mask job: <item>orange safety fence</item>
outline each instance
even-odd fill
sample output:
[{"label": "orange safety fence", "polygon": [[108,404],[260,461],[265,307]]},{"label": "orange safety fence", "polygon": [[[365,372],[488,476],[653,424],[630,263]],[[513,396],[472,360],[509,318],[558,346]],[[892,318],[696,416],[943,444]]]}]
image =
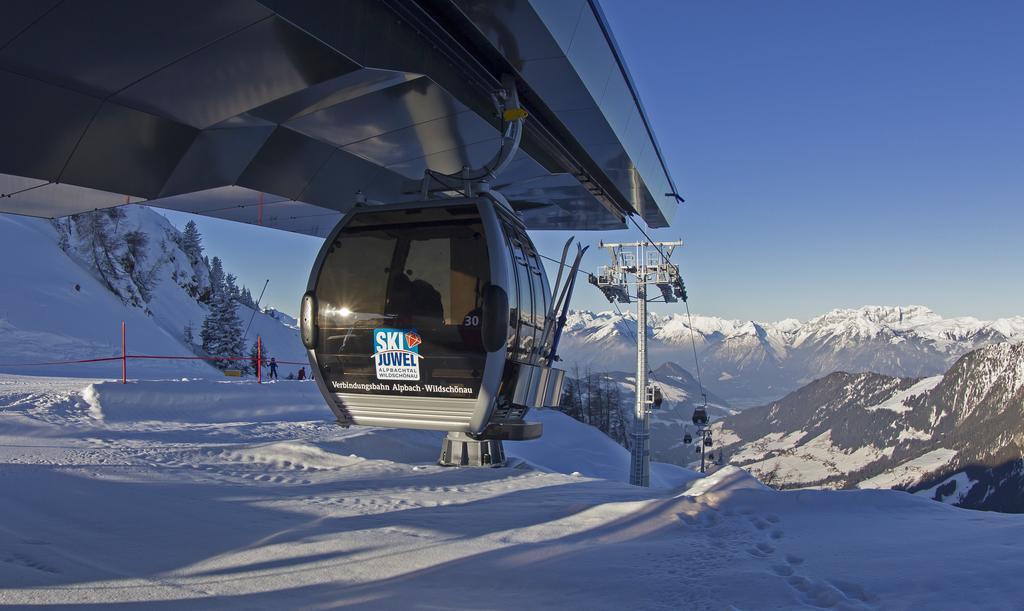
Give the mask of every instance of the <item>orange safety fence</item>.
[{"label": "orange safety fence", "polygon": [[[122,355],[116,356],[69,360],[47,361],[23,363],[0,363],[0,368],[9,368],[67,365],[122,361],[122,383],[127,383],[127,361],[134,359],[159,360],[187,360],[210,361],[246,361],[253,362],[256,366],[257,383],[261,381],[262,367],[270,361],[264,354],[259,357],[245,356],[217,356],[213,355],[201,356],[127,354],[126,345],[126,335],[124,323],[122,323]],[[279,360],[275,358],[275,364],[310,365],[309,361],[297,361]],[[257,345],[262,346],[261,338],[257,335]]]}]

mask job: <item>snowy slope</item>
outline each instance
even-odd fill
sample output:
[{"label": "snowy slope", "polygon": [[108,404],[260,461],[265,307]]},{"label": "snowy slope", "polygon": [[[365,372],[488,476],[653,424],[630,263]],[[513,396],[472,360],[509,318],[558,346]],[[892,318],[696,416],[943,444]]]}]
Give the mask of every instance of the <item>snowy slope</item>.
[{"label": "snowy slope", "polygon": [[[998,342],[1024,340],[1024,316],[988,321],[970,317],[944,318],[922,306],[867,306],[856,309],[838,309],[804,322],[792,319],[775,322],[736,321],[707,316],[693,316],[692,329],[685,314],[651,315],[649,323],[649,353],[652,367],[668,362],[691,364],[691,337],[695,340],[708,387],[732,404],[740,407],[766,403],[834,371],[871,372],[901,377],[921,377],[941,374],[960,356],[976,348]],[[636,323],[633,312],[573,312],[568,319],[561,350],[567,363],[606,371],[631,369],[634,362]]]},{"label": "snowy slope", "polygon": [[[629,482],[630,453],[594,427],[582,424],[557,411],[544,409],[531,411],[528,416],[528,420],[541,422],[544,426],[544,434],[539,440],[508,444],[508,454],[526,461],[534,467],[550,471],[624,482]],[[697,477],[693,472],[674,465],[654,462],[652,466],[651,482],[654,487],[677,487]]]},{"label": "snowy slope", "polygon": [[[9,264],[0,269],[0,284],[6,288],[0,294],[0,371],[23,374],[119,377],[120,362],[65,366],[4,367],[11,364],[84,359],[121,355],[120,324],[126,322],[128,350],[131,354],[193,356],[192,351],[183,344],[183,328],[190,323],[197,335],[208,308],[189,295],[178,280],[195,273],[173,238],[178,231],[162,216],[145,206],[124,206],[125,217],[116,224],[119,235],[137,231],[147,235],[144,263],[156,269],[150,302],[137,305],[127,304],[110,290],[75,248],[61,250],[61,236],[50,221],[0,214],[0,257]],[[249,344],[259,333],[278,359],[306,361],[296,328],[271,316],[257,312],[249,332]],[[199,362],[134,360],[129,363],[129,375],[144,378],[179,376],[220,376],[213,368]],[[254,311],[239,305],[239,317],[247,323]]]},{"label": "snowy slope", "polygon": [[85,394],[86,380],[0,376],[0,605],[77,605],[138,607],[267,609],[329,607],[421,609],[754,609],[827,608],[860,609],[1015,609],[1023,598],[1024,516],[971,512],[895,491],[771,491],[741,470],[729,467],[687,486],[693,475],[677,469],[677,487],[641,489],[594,476],[611,457],[626,458],[623,449],[602,442],[559,414],[544,412],[549,434],[540,440],[508,446],[511,454],[545,465],[542,471],[522,462],[502,469],[447,469],[435,466],[438,434],[360,428],[342,429],[325,421],[329,413],[310,383],[153,382],[130,385],[98,384]]},{"label": "snowy slope", "polygon": [[[93,276],[64,253],[57,245],[58,234],[47,221],[0,214],[0,260],[7,261],[0,276],[4,288],[0,298],[0,364],[80,359],[120,355],[120,323],[124,320],[130,333],[131,346],[148,353],[180,356],[191,355],[176,336],[157,321],[180,316],[181,301],[175,300],[168,302],[167,317],[150,317],[140,308],[125,305]],[[119,375],[120,363],[62,367],[59,373],[67,375]],[[142,375],[164,374],[169,367],[160,363],[132,363],[132,369]],[[204,365],[186,362],[173,365],[173,373],[184,375],[205,374],[209,368]],[[44,374],[55,372],[44,367],[7,369],[0,365],[0,370]]]}]

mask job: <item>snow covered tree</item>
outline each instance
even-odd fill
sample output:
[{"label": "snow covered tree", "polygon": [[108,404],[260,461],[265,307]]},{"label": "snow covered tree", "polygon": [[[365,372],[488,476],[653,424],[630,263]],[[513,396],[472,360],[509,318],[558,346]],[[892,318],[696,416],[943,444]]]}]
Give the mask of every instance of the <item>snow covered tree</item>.
[{"label": "snow covered tree", "polygon": [[[216,357],[240,357],[244,355],[245,349],[244,344],[242,322],[237,313],[237,303],[230,298],[226,290],[222,288],[214,292],[213,301],[210,305],[210,312],[204,320],[200,334],[203,351],[208,355]],[[235,361],[224,358],[211,361],[214,366],[223,370],[234,366],[245,369],[244,361]],[[215,262],[219,265],[219,259],[213,258]]]},{"label": "snow covered tree", "polygon": [[198,265],[203,258],[202,238],[197,226],[194,221],[190,220],[186,224],[184,230],[181,235],[180,246],[183,252],[189,257],[190,263],[194,266]]},{"label": "snow covered tree", "polygon": [[240,301],[241,295],[240,290],[237,284],[237,279],[235,275],[227,272],[224,279],[224,289],[230,299],[236,302],[236,303]]},{"label": "snow covered tree", "polygon": [[129,217],[124,208],[116,207],[107,209],[90,211],[74,215],[64,222],[55,221],[54,225],[59,234],[59,244],[63,250],[89,267],[100,282],[126,305],[145,308],[152,298],[152,291],[157,282],[159,273],[166,260],[163,256],[152,257],[155,249],[150,246],[150,236],[134,226],[135,216]]},{"label": "snow covered tree", "polygon": [[144,266],[147,255],[146,247],[149,242],[147,234],[142,231],[134,230],[126,233],[124,237],[125,249],[120,259],[121,267],[133,282],[143,302],[148,303],[152,297],[152,292],[157,280],[157,273],[160,268],[159,264],[149,268]]},{"label": "snow covered tree", "polygon": [[244,305],[253,309],[257,309],[257,306],[255,302],[249,289],[243,286],[241,290],[240,295],[239,302]]},{"label": "snow covered tree", "polygon": [[58,233],[58,244],[61,250],[68,253],[71,245],[70,240],[73,229],[72,228],[72,218],[68,217],[64,219],[54,219],[51,221]]},{"label": "snow covered tree", "polygon": [[209,269],[209,263],[203,252],[202,237],[195,222],[190,220],[186,224],[185,229],[181,232],[176,234],[174,240],[185,256],[187,263],[187,270],[182,270],[179,276],[172,278],[191,296],[201,303],[211,304],[212,292],[205,283]]},{"label": "snow covered tree", "polygon": [[219,296],[223,292],[225,280],[225,274],[221,260],[215,256],[210,262],[209,266],[210,270],[209,274],[210,280],[210,301],[211,305],[216,302]]},{"label": "snow covered tree", "polygon": [[81,241],[87,245],[87,257],[101,280],[108,289],[124,301],[125,297],[118,289],[122,277],[121,270],[117,264],[117,248],[114,225],[124,216],[124,212],[116,207],[107,209],[87,212],[72,216],[74,227]]}]

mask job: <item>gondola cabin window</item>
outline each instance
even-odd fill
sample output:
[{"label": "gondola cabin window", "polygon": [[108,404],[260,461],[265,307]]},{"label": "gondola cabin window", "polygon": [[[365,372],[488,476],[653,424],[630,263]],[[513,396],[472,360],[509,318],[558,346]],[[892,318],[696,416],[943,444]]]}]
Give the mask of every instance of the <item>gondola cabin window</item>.
[{"label": "gondola cabin window", "polygon": [[325,260],[316,290],[319,305],[317,317],[319,362],[325,382],[336,391],[473,398],[478,392],[486,355],[480,335],[482,294],[491,274],[484,230],[475,206],[455,206],[447,208],[371,211],[358,214],[341,230]]}]

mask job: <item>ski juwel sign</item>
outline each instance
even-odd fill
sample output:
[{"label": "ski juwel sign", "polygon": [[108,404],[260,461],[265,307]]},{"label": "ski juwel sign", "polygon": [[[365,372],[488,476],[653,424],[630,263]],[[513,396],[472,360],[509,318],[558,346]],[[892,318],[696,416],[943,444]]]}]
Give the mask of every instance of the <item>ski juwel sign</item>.
[{"label": "ski juwel sign", "polygon": [[418,381],[420,377],[419,361],[422,357],[419,353],[419,348],[422,343],[422,339],[416,331],[399,329],[382,328],[375,329],[373,334],[374,344],[374,353],[372,357],[375,362],[376,377],[380,380],[391,380]]}]

